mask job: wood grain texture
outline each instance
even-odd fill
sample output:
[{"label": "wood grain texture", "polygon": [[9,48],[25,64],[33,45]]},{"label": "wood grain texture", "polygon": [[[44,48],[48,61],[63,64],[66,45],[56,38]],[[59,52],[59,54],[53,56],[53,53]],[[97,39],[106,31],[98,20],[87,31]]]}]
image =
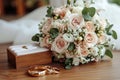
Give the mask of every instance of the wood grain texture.
[{"label": "wood grain texture", "polygon": [[19,56],[14,54],[17,54],[9,48],[7,50],[7,55],[8,61],[11,65],[17,69],[19,69],[23,67],[26,67],[39,64],[45,64],[52,63],[51,54],[50,55],[51,52],[50,51],[40,52],[35,52],[31,54],[19,55]]},{"label": "wood grain texture", "polygon": [[91,63],[74,67],[70,70],[65,70],[61,64],[54,63],[52,64],[48,64],[54,66],[55,66],[59,68],[60,68],[60,74],[54,75],[47,75],[43,77],[30,77],[26,72],[27,69],[23,68],[25,69],[18,70],[14,69],[8,64],[7,59],[7,53],[6,51],[7,47],[11,45],[12,44],[1,44],[0,47],[0,80],[120,80],[120,75],[119,77],[120,73],[120,51],[113,51],[114,58],[111,60],[108,58],[105,59],[100,62],[96,63]]}]

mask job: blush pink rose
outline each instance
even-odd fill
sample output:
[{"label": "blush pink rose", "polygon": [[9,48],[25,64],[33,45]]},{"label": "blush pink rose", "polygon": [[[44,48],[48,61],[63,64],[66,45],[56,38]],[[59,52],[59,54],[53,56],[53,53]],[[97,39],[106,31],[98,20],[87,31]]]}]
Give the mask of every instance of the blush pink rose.
[{"label": "blush pink rose", "polygon": [[88,47],[92,47],[96,45],[98,41],[98,39],[97,35],[93,32],[89,32],[85,35],[85,39],[84,39],[87,46]]},{"label": "blush pink rose", "polygon": [[83,15],[75,14],[71,14],[69,18],[70,22],[70,27],[74,30],[78,28],[83,25],[84,20],[82,16]]},{"label": "blush pink rose", "polygon": [[84,48],[81,49],[81,55],[84,57],[88,55],[88,49],[84,47]]},{"label": "blush pink rose", "polygon": [[107,38],[107,36],[105,35],[101,35],[98,40],[98,43],[102,44],[106,42]]},{"label": "blush pink rose", "polygon": [[60,16],[61,20],[62,19],[65,17],[67,10],[67,8],[63,7],[59,7],[61,8],[55,8],[53,12],[54,14]]},{"label": "blush pink rose", "polygon": [[44,25],[43,24],[42,32],[46,34],[49,32],[47,31],[50,31],[52,24],[52,19],[48,18]]},{"label": "blush pink rose", "polygon": [[94,23],[91,21],[89,21],[85,23],[85,26],[88,32],[92,32],[95,31]]},{"label": "blush pink rose", "polygon": [[49,42],[49,37],[51,36],[47,36],[45,37],[41,40],[40,41],[40,46],[43,47],[50,48],[51,46],[51,44]]},{"label": "blush pink rose", "polygon": [[55,39],[55,40],[52,45],[52,48],[51,49],[56,52],[59,53],[63,53],[67,48],[69,44],[69,43],[64,40],[62,36],[62,34],[61,34],[56,38]]}]

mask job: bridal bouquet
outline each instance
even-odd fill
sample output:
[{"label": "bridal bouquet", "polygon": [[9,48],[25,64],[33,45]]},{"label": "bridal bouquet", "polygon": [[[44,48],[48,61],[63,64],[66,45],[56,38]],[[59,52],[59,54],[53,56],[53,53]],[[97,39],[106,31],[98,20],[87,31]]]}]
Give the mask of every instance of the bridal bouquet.
[{"label": "bridal bouquet", "polygon": [[65,68],[68,69],[69,69],[74,65],[84,64],[89,62],[102,60],[101,59],[105,56],[104,55],[110,56],[108,57],[113,58],[112,52],[111,51],[113,46],[114,45],[110,44],[110,38],[112,37],[115,39],[117,39],[117,35],[115,31],[111,29],[113,25],[110,24],[106,19],[102,19],[99,15],[99,10],[95,9],[95,8],[90,6],[91,3],[93,3],[89,0],[83,0],[84,6],[78,5],[76,4],[76,0],[72,0],[74,1],[72,2],[69,0],[67,0],[67,5],[59,7],[59,8],[48,7],[46,18],[39,24],[39,27],[40,33],[37,34],[32,37],[33,42],[34,41],[38,41],[40,43],[40,47],[44,47],[49,49],[53,52],[53,56],[60,61],[62,60],[65,64]]}]

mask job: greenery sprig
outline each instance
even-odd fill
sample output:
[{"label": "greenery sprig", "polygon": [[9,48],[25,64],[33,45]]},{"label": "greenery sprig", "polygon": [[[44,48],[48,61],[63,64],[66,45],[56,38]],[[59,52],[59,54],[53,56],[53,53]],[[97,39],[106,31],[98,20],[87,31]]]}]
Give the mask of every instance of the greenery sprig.
[{"label": "greenery sprig", "polygon": [[90,8],[85,7],[82,11],[82,15],[83,15],[85,21],[88,21],[92,20],[92,19],[96,12],[96,9],[94,7],[90,7]]},{"label": "greenery sprig", "polygon": [[48,8],[47,11],[46,17],[53,17],[53,7],[49,6],[51,7],[46,7]]}]

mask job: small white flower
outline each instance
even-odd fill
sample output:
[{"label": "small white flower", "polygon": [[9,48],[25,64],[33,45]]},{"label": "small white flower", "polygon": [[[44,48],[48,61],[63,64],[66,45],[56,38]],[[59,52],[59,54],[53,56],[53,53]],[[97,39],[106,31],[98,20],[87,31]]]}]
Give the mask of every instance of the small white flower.
[{"label": "small white flower", "polygon": [[74,38],[72,34],[67,34],[66,32],[63,36],[64,40],[66,40],[68,42],[73,42],[74,40]]},{"label": "small white flower", "polygon": [[83,65],[84,64],[89,62],[90,61],[84,58],[85,57],[80,57],[80,61]]},{"label": "small white flower", "polygon": [[79,42],[80,41],[84,39],[82,37],[78,37]]},{"label": "small white flower", "polygon": [[102,47],[101,52],[100,50],[101,56],[104,56],[106,48],[105,50],[105,47]]},{"label": "small white flower", "polygon": [[80,62],[80,59],[78,58],[73,58],[73,63],[71,63],[75,66],[78,66]]},{"label": "small white flower", "polygon": [[72,13],[77,13],[81,15],[82,15],[82,13],[83,7],[80,7],[76,6],[78,7],[73,7],[72,9]]},{"label": "small white flower", "polygon": [[97,56],[99,51],[98,47],[94,46],[96,47],[91,48],[89,53],[95,56]]}]

